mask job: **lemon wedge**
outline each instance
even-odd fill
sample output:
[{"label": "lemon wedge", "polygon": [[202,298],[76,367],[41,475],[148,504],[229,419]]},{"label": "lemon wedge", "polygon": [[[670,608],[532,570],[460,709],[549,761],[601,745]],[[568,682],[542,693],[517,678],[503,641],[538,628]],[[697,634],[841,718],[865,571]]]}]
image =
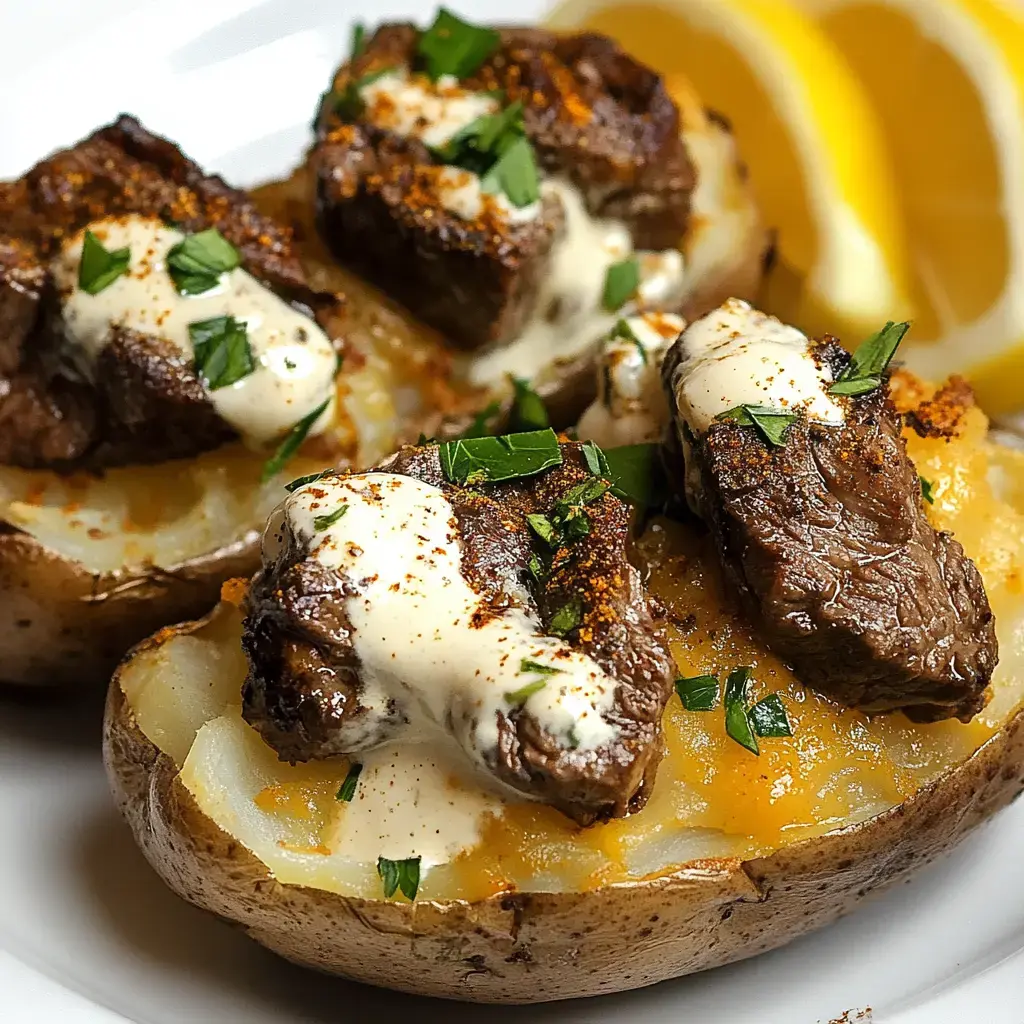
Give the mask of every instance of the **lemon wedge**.
[{"label": "lemon wedge", "polygon": [[887,320],[904,318],[908,312],[908,273],[902,227],[883,138],[873,110],[839,52],[812,19],[777,0],[664,0],[659,4],[613,0],[565,0],[548,19],[553,29],[593,29],[617,39],[624,48],[662,73],[671,92],[684,92],[689,79],[705,104],[726,116],[733,126],[767,224],[778,231],[778,258],[762,301],[773,313],[812,332],[847,333],[854,342]]},{"label": "lemon wedge", "polygon": [[969,377],[985,410],[993,415],[1024,409],[1020,383],[1024,374],[1024,9],[996,0],[796,0],[841,51],[875,105],[891,152],[905,216],[913,270],[912,291],[916,324],[901,353],[913,369],[932,380],[956,371]]}]

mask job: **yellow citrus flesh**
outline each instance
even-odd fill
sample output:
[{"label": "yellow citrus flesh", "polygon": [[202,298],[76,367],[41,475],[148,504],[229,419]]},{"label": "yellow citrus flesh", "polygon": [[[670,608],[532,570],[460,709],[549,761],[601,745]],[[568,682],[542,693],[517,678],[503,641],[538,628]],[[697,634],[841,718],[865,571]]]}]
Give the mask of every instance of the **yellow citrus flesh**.
[{"label": "yellow citrus flesh", "polygon": [[837,50],[810,18],[773,0],[665,0],[660,4],[624,2],[620,0],[567,0],[549,20],[556,29],[594,29],[616,38],[626,49],[664,74],[670,91],[685,91],[684,81],[691,81],[704,103],[725,115],[733,125],[767,223],[778,230],[779,262],[769,281],[765,304],[783,318],[815,333],[827,330],[854,334],[876,329],[880,320],[904,315],[909,308],[905,246],[886,152],[874,112]]},{"label": "yellow citrus flesh", "polygon": [[916,324],[904,353],[911,366],[934,380],[954,371],[969,375],[987,412],[997,414],[1021,409],[1018,376],[1024,368],[1024,212],[1017,197],[1024,170],[1024,12],[994,0],[796,0],[841,51],[875,105],[894,162],[914,268],[912,287]]}]

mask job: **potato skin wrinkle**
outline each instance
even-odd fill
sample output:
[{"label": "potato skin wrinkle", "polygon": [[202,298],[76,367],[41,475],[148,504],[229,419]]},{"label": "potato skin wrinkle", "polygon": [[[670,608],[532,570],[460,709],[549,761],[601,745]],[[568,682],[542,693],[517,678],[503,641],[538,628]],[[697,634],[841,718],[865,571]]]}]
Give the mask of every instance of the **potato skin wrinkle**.
[{"label": "potato skin wrinkle", "polygon": [[1024,789],[1024,712],[1019,710],[966,760],[946,771],[902,803],[873,818],[755,859],[715,858],[692,861],[658,877],[567,893],[504,892],[478,900],[400,902],[357,898],[276,881],[259,859],[207,817],[178,777],[178,766],[143,734],[122,691],[121,678],[131,659],[203,628],[214,617],[172,628],[141,644],[122,665],[109,690],[104,729],[104,757],[113,794],[145,856],[172,890],[193,904],[239,924],[252,938],[293,962],[360,981],[420,994],[487,1003],[532,1003],[628,990],[742,959],[782,945],[849,912],[871,894],[894,884],[944,853]]}]

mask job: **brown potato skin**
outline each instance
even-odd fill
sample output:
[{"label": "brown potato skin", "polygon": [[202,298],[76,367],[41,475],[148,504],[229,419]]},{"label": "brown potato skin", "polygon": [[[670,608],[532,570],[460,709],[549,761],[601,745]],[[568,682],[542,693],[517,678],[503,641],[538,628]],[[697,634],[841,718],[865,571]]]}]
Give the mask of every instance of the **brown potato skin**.
[{"label": "brown potato skin", "polygon": [[[870,893],[892,885],[942,854],[1024,789],[1024,709],[965,762],[894,809],[869,821],[752,861],[717,859],[691,862],[670,875],[573,894],[507,894],[475,902],[400,902],[361,899],[275,882],[265,866],[203,813],[178,778],[176,765],[141,733],[123,695],[117,673],[109,689],[104,728],[104,759],[114,796],[144,854],[166,883],[185,900],[241,926],[252,938],[291,961],[359,981],[420,994],[486,1003],[529,1003],[604,994],[635,988],[738,960],[778,947],[849,912]],[[202,623],[188,623],[144,642],[138,650],[160,645],[172,635],[196,631]]]},{"label": "brown potato skin", "polygon": [[234,544],[167,569],[154,567],[98,574],[48,548],[30,535],[0,522],[0,683],[37,687],[104,686],[126,650],[169,622],[178,622],[202,615],[218,600],[222,581],[237,576],[250,577],[259,567],[259,531],[252,530]]}]

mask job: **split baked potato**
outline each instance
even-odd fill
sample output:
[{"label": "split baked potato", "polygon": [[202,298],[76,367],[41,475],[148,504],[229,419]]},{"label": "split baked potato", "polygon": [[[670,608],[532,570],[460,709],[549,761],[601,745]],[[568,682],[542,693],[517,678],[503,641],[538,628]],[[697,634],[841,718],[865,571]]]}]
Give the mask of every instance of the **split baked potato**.
[{"label": "split baked potato", "polygon": [[[708,537],[682,524],[657,519],[640,538],[653,592],[668,608],[668,639],[681,676],[692,677],[738,663],[753,666],[756,699],[777,692],[788,710],[792,736],[762,740],[756,757],[729,737],[720,713],[689,711],[673,696],[664,715],[665,753],[647,806],[627,817],[581,828],[549,807],[531,803],[509,810],[472,850],[423,874],[411,903],[398,892],[386,899],[374,864],[352,862],[338,850],[348,806],[339,796],[350,767],[345,759],[285,765],[240,716],[240,691],[248,667],[240,648],[242,583],[227,586],[220,606],[204,620],[162,630],[125,658],[110,687],[104,734],[105,761],[115,797],[146,857],[170,887],[187,900],[239,925],[256,940],[294,962],[368,982],[422,994],[485,1002],[530,1002],[617,992],[723,964],[769,950],[830,921],[947,850],[1024,788],[1024,663],[1022,569],[1024,565],[1024,456],[989,442],[984,415],[974,408],[959,410],[953,437],[921,437],[906,431],[909,453],[929,486],[928,518],[937,529],[954,531],[984,578],[1002,649],[988,704],[973,720],[916,724],[899,713],[870,717],[803,688],[750,627],[724,588]],[[902,409],[915,408],[930,392],[905,377],[895,390]]]}]

